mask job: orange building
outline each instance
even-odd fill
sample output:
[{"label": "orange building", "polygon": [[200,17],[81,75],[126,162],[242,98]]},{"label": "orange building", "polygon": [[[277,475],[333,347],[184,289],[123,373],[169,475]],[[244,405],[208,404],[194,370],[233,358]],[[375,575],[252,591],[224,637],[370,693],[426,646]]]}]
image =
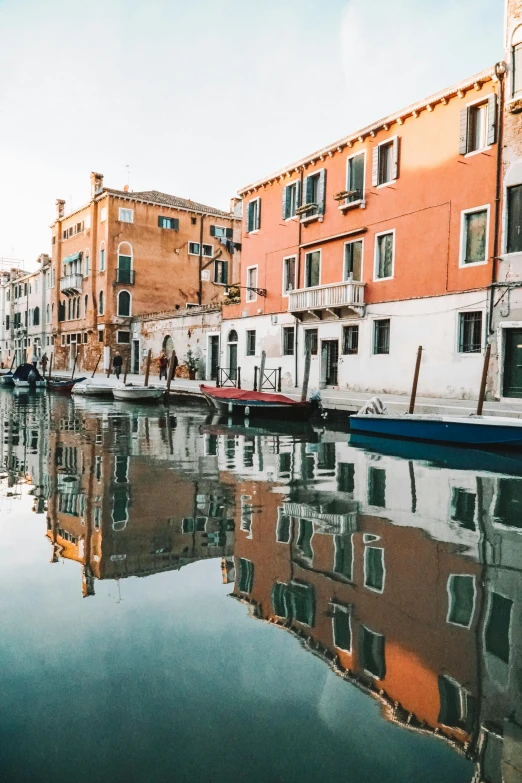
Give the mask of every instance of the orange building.
[{"label": "orange building", "polygon": [[52,226],[52,260],[55,284],[52,310],[55,362],[56,368],[72,367],[76,356],[79,368],[93,369],[101,355],[100,369],[110,367],[111,353],[116,349],[131,360],[130,371],[139,372],[142,362],[139,328],[132,328],[132,318],[143,314],[219,302],[227,285],[237,280],[239,219],[235,215],[185,199],[154,191],[132,192],[127,189],[121,191],[103,187],[103,175],[92,173],[91,178],[91,201],[71,214],[64,214],[65,201],[57,200],[57,217]]}]

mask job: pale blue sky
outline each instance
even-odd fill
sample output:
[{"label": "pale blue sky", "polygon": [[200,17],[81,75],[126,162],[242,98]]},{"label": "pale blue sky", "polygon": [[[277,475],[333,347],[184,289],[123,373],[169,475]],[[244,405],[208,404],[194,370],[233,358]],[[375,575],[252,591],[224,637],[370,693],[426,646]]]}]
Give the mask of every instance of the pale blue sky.
[{"label": "pale blue sky", "polygon": [[0,0],[0,255],[22,257],[30,269],[39,252],[49,252],[55,198],[64,198],[75,209],[88,199],[90,170],[103,172],[107,186],[124,187],[129,164],[131,189],[156,189],[224,208],[240,187],[392,111],[489,66],[502,57],[503,0],[191,0]]}]

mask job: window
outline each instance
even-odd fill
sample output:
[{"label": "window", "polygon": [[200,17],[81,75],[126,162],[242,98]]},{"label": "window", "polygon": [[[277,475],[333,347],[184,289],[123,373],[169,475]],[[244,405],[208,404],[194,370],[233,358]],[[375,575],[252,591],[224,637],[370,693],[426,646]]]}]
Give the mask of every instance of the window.
[{"label": "window", "polygon": [[494,516],[495,522],[512,529],[522,531],[522,497],[520,480],[509,478],[499,478],[497,481],[497,494],[495,502]]},{"label": "window", "polygon": [[283,327],[282,333],[283,341],[283,355],[294,355],[294,327]]},{"label": "window", "polygon": [[356,354],[358,353],[359,332],[359,325],[352,325],[350,326],[343,327],[343,346],[342,351],[343,355]]},{"label": "window", "polygon": [[322,216],[325,210],[326,182],[326,169],[322,170],[309,175],[304,179],[304,199],[303,210],[301,219],[304,220],[315,217]]},{"label": "window", "polygon": [[456,682],[450,678],[439,674],[438,682],[440,703],[440,709],[437,722],[446,726],[463,729],[469,733],[473,730],[473,725],[475,714],[475,705],[473,697],[469,694]]},{"label": "window", "polygon": [[353,544],[351,535],[334,535],[334,565],[333,569],[335,573],[340,575],[352,581],[353,569]]},{"label": "window", "polygon": [[383,319],[373,321],[373,352],[375,355],[380,354],[389,354],[390,350],[390,319]]},{"label": "window", "polygon": [[35,307],[33,313],[33,325],[37,327],[40,323],[40,312],[39,307]]},{"label": "window", "polygon": [[131,294],[127,291],[120,291],[118,295],[118,306],[117,310],[118,316],[125,317],[130,317],[131,313]]},{"label": "window", "polygon": [[222,285],[228,285],[228,261],[216,260],[214,263],[214,283]]},{"label": "window", "polygon": [[188,249],[189,255],[195,255],[199,256],[201,251],[201,256],[213,257],[213,246],[208,244],[199,245],[201,243],[193,242],[189,242]]},{"label": "window", "polygon": [[512,50],[512,67],[513,91],[513,96],[522,91],[522,43],[517,43]]},{"label": "window", "polygon": [[377,234],[375,242],[375,261],[374,280],[389,279],[393,277],[394,249],[394,232],[386,232],[388,233]]},{"label": "window", "polygon": [[304,350],[305,356],[309,351],[311,355],[318,355],[318,329],[305,329],[305,340]]},{"label": "window", "polygon": [[[51,323],[51,313],[50,306],[48,303],[46,306],[46,323],[49,324]],[[6,326],[7,330],[9,328],[9,324],[6,318]]]},{"label": "window", "polygon": [[363,152],[348,158],[347,163],[347,174],[346,189],[347,191],[346,204],[357,202],[363,199],[364,195],[364,180],[365,158],[365,153]]},{"label": "window", "polygon": [[337,489],[339,492],[354,493],[355,466],[351,463],[343,463],[341,462],[337,464]]},{"label": "window", "polygon": [[485,634],[485,645],[487,651],[505,663],[509,663],[510,655],[510,639],[509,641],[512,608],[513,602],[509,599],[495,592],[491,592],[489,614]]},{"label": "window", "polygon": [[246,356],[255,356],[256,350],[256,330],[247,330],[246,335]]},{"label": "window", "polygon": [[482,335],[482,312],[471,312],[459,313],[459,336],[458,351],[461,353],[477,353],[481,351]]},{"label": "window", "polygon": [[238,590],[241,592],[250,593],[253,587],[254,569],[254,565],[252,561],[244,558],[238,558]]},{"label": "window", "polygon": [[217,238],[221,239],[225,238],[232,239],[233,235],[233,229],[225,227],[212,225],[210,227],[210,235]]},{"label": "window", "polygon": [[191,223],[192,225],[196,225],[197,223],[197,218],[195,217],[191,217]]},{"label": "window", "polygon": [[[507,253],[522,252],[522,185],[518,185],[507,189]],[[522,63],[521,61],[520,77],[522,80]]]},{"label": "window", "polygon": [[282,206],[282,216],[285,221],[296,216],[296,211],[300,204],[300,181],[295,182],[291,183],[283,188],[282,197],[283,201]]},{"label": "window", "polygon": [[103,244],[100,248],[100,270],[102,273],[105,269],[105,248]]},{"label": "window", "polygon": [[166,229],[170,229],[175,231],[179,231],[179,219],[176,218],[159,216],[158,219],[158,227]]},{"label": "window", "polygon": [[330,602],[330,611],[332,614],[333,639],[335,647],[344,651],[351,652],[352,641],[351,622],[351,614],[350,607],[334,602]]},{"label": "window", "polygon": [[471,264],[479,264],[486,263],[487,259],[487,241],[489,217],[489,207],[474,210],[470,210],[462,212],[462,228],[460,266]]},{"label": "window", "polygon": [[296,257],[283,258],[283,293],[286,294],[290,291],[295,290],[296,286],[296,281],[295,277],[296,273]]},{"label": "window", "polygon": [[344,280],[348,280],[352,279],[356,281],[362,281],[363,240],[357,240],[345,244],[344,249]]},{"label": "window", "polygon": [[453,574],[449,576],[447,585],[448,599],[448,609],[447,622],[467,628],[471,626],[474,611],[475,597],[475,580],[473,576],[469,575],[457,575]]},{"label": "window", "polygon": [[461,110],[460,121],[459,154],[464,155],[481,150],[495,143],[496,139],[496,94],[491,94],[486,100],[476,103]]},{"label": "window", "polygon": [[314,533],[312,521],[304,519],[299,519],[299,530],[297,544],[297,548],[300,555],[308,560],[313,560],[313,550],[311,542]]},{"label": "window", "polygon": [[384,185],[394,181],[398,178],[399,150],[399,140],[397,136],[395,138],[382,143],[373,149],[372,172],[372,184],[374,187]]},{"label": "window", "polygon": [[320,282],[321,251],[314,251],[306,254],[305,257],[305,288],[319,286]]},{"label": "window", "polygon": [[377,592],[383,592],[384,588],[385,571],[384,566],[384,551],[382,548],[366,547],[364,555],[364,586]]},{"label": "window", "polygon": [[103,291],[100,291],[99,296],[99,304],[98,311],[100,315],[104,315],[104,298]]},{"label": "window", "polygon": [[133,211],[132,209],[124,208],[119,208],[119,221],[130,223],[133,223]]},{"label": "window", "polygon": [[98,341],[99,343],[103,343],[104,341],[104,330],[103,328],[99,328],[98,331]]},{"label": "window", "polygon": [[261,203],[260,198],[256,198],[248,203],[247,208],[247,226],[246,230],[249,233],[259,230],[260,226],[260,213]]},{"label": "window", "polygon": [[84,267],[85,277],[88,277],[89,275],[89,254],[87,251],[85,254],[85,262]]},{"label": "window", "polygon": [[257,301],[257,291],[253,289],[257,289],[257,280],[258,270],[257,266],[247,268],[247,273],[246,284],[247,288],[246,295],[246,302]]},{"label": "window", "polygon": [[[88,295],[86,294],[84,298],[84,317],[88,316],[87,315],[88,307]],[[86,339],[85,342],[87,341]]]},{"label": "window", "polygon": [[464,528],[471,530],[475,530],[475,518],[476,494],[467,490],[457,487],[453,487],[451,501],[451,519],[459,523]]},{"label": "window", "polygon": [[386,482],[386,472],[384,469],[373,467],[369,467],[368,472],[368,504],[377,507],[385,508]]},{"label": "window", "polygon": [[129,490],[126,485],[114,487],[113,492],[112,519],[113,520],[112,524],[113,530],[118,531],[125,529],[128,519]]},{"label": "window", "polygon": [[124,344],[130,344],[130,332],[128,331],[123,331],[119,330],[118,332],[117,330],[117,343]]},{"label": "window", "polygon": [[383,679],[386,673],[385,660],[385,637],[370,630],[364,626],[361,626],[360,633],[359,660],[366,672],[378,679]]},{"label": "window", "polygon": [[281,513],[282,509],[278,509],[278,518],[276,532],[276,538],[277,542],[282,543],[288,543],[290,540],[291,531],[290,518],[288,515]]},{"label": "window", "polygon": [[118,254],[117,281],[118,283],[129,284],[134,284],[134,273],[132,269],[132,256],[128,255]]},{"label": "window", "polygon": [[106,221],[107,217],[107,207],[102,207],[100,211],[100,222],[102,222]]}]

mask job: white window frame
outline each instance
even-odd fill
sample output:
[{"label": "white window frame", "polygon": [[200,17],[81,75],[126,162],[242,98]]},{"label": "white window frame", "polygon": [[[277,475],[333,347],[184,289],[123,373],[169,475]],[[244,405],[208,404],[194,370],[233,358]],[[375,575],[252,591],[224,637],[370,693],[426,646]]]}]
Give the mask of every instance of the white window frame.
[{"label": "white window frame", "polygon": [[249,220],[249,212],[250,204],[255,203],[253,202],[258,202],[258,207],[257,218],[256,223],[260,223],[259,216],[259,212],[260,206],[259,206],[261,198],[257,197],[247,202],[246,217],[246,234],[254,234],[259,232],[260,228],[254,228],[250,232],[248,228]]},{"label": "white window frame", "polygon": [[346,275],[346,246],[353,244],[357,242],[361,242],[362,246],[361,259],[361,280],[359,281],[354,280],[353,282],[361,282],[361,284],[363,280],[364,264],[364,238],[355,238],[351,240],[345,242],[343,246],[343,282],[350,282],[348,277]]},{"label": "white window frame", "polygon": [[[104,272],[106,269],[106,248],[105,243],[102,239],[102,242],[100,243],[99,252],[99,272]],[[102,258],[103,260],[103,265],[102,262]],[[103,255],[102,257],[102,253],[103,251]]]},{"label": "white window frame", "polygon": [[[299,186],[300,180],[298,179],[293,179],[295,180],[291,180],[288,184],[284,185],[283,190],[285,192],[287,188],[294,186],[297,188],[298,184]],[[300,217],[296,214],[290,216],[285,218],[285,222],[292,220],[294,220],[298,217]],[[296,194],[296,210],[299,206],[299,205],[297,201],[297,192]]]},{"label": "white window frame", "polygon": [[350,155],[346,159],[345,186],[347,192],[349,186],[348,181],[349,161],[362,154],[364,156],[363,175],[363,193],[362,198],[358,199],[355,201],[343,203],[338,207],[340,211],[344,211],[354,207],[363,207],[366,205],[365,194],[366,190],[367,164],[367,158],[366,149],[363,149]]},{"label": "white window frame", "polygon": [[[380,169],[380,147],[386,145],[391,144],[392,152],[393,156],[393,150],[396,139],[399,139],[397,134],[393,136],[380,142],[377,146],[378,151],[378,173]],[[376,189],[384,188],[397,182],[397,179],[392,179],[387,181],[376,185],[375,188]],[[393,159],[392,161],[392,167],[393,165]]]},{"label": "white window frame", "polygon": [[480,147],[479,149],[468,152],[464,155],[465,158],[473,156],[487,151],[491,149],[491,145],[487,144],[489,121],[489,106],[488,102],[489,94],[466,104],[467,113],[468,133],[469,131],[469,117],[470,109],[481,104],[485,104],[486,108],[486,130],[485,137],[486,143],[484,147]]},{"label": "white window frame", "polygon": [[[117,306],[117,316],[123,318],[133,317],[132,316],[132,293],[126,289],[121,289],[117,294],[116,300]],[[130,300],[130,311],[129,315],[120,315],[119,308],[120,295],[125,292],[129,294]]]},{"label": "white window frame", "polygon": [[219,236],[215,234],[215,238],[218,239],[222,238],[226,238],[226,231],[227,227],[215,224],[214,225],[214,229],[220,229],[218,230],[225,232],[220,236]]},{"label": "white window frame", "polygon": [[[354,535],[353,532],[350,536],[339,534],[334,534],[334,557],[332,567],[332,573],[345,579],[349,582],[353,584],[354,582],[354,568],[355,562],[354,539]],[[336,559],[338,546],[337,541],[338,538],[346,538],[349,537],[351,541],[351,550],[352,554],[351,561],[351,577],[350,579],[340,572],[335,570],[335,561]],[[336,479],[337,477],[337,466],[336,468]]]},{"label": "white window frame", "polygon": [[[469,629],[472,625],[475,614],[477,591],[475,575],[469,574],[462,574],[450,574],[448,577],[446,588],[448,599],[448,608],[446,618],[446,622],[457,627]],[[471,579],[473,584],[473,606],[469,623],[465,625],[450,620],[450,616],[452,605],[452,592],[451,585],[453,578],[458,576],[459,577],[466,577]]]},{"label": "white window frame", "polygon": [[332,639],[335,648],[344,652],[351,654],[353,650],[353,639],[352,616],[352,607],[345,606],[332,599],[329,603],[330,607],[335,607],[334,615],[337,612],[345,614],[348,616],[348,622],[350,630],[350,647],[349,649],[342,647],[336,644],[335,631],[335,617],[332,615]]},{"label": "white window frame", "polygon": [[[134,210],[131,208],[123,207],[119,207],[118,212],[118,220],[121,222],[130,223],[134,223]],[[131,219],[129,220],[124,217],[124,213],[128,213]]]},{"label": "white window frame", "polygon": [[[461,211],[460,241],[459,268],[465,269],[485,265],[489,262],[490,216],[490,204],[483,205]],[[486,249],[485,260],[471,263],[465,263],[466,241],[465,231],[466,221],[466,215],[475,213],[482,212],[485,210],[487,214],[486,219]]]},{"label": "white window frame", "polygon": [[[395,276],[395,266],[396,244],[396,228],[376,233],[374,237],[374,259],[373,282],[379,282],[393,280]],[[391,276],[385,277],[377,277],[378,263],[378,238],[388,234],[393,234],[392,261],[392,272]]]},{"label": "white window frame", "polygon": [[106,206],[100,208],[100,221],[98,222],[105,222],[107,219],[107,208]]},{"label": "white window frame", "polygon": [[[188,255],[199,257],[201,251],[202,258],[213,258],[214,254],[214,245],[209,243],[201,243],[192,240],[188,242]],[[191,245],[197,245],[200,247],[200,251],[194,252],[190,250]],[[210,255],[203,253],[203,248],[206,247],[211,249]]]},{"label": "white window frame", "polygon": [[[324,220],[324,215],[326,211],[326,191],[325,189],[324,208],[323,213],[316,213],[311,215],[306,213],[299,215],[301,223],[306,223],[314,221],[323,222]],[[306,204],[305,198],[307,187],[307,180],[311,177],[320,177],[321,173],[326,170],[324,166],[320,168],[310,172],[303,180],[301,199],[303,203],[300,205],[302,206]]]},{"label": "white window frame", "polygon": [[256,283],[254,288],[258,288],[258,264],[247,267],[246,272],[246,302],[253,302],[257,301],[258,296],[257,292],[252,291],[249,287],[250,279],[250,271],[256,269]]},{"label": "white window frame", "polygon": [[[483,356],[484,342],[484,331],[486,323],[486,311],[484,307],[474,307],[470,308],[461,308],[456,312],[455,343],[455,353],[460,357],[473,357],[475,358]],[[469,313],[472,312],[482,312],[481,335],[481,351],[469,352],[460,351],[460,314]]]},{"label": "white window frame", "polygon": [[[373,592],[381,594],[384,592],[386,579],[386,569],[384,551],[384,547],[378,547],[367,545],[364,550],[364,573],[363,584],[365,588]],[[383,577],[382,588],[380,590],[369,585],[368,585],[366,581],[367,577],[367,552],[371,549],[376,549],[382,552]]]},{"label": "white window frame", "polygon": [[[282,281],[283,285],[282,290],[282,297],[289,297],[290,290],[286,290],[287,278],[286,265],[286,261],[294,259],[295,263],[295,277],[297,277],[297,255],[290,255],[282,258],[283,266],[283,277]],[[297,288],[293,288],[291,291],[297,290]],[[294,281],[297,283],[297,280]]]},{"label": "white window frame", "polygon": [[307,272],[307,257],[313,253],[318,252],[320,256],[319,261],[319,282],[317,286],[312,286],[309,288],[317,288],[321,286],[322,274],[322,248],[317,248],[312,250],[306,251],[304,255],[304,281],[306,284]]}]

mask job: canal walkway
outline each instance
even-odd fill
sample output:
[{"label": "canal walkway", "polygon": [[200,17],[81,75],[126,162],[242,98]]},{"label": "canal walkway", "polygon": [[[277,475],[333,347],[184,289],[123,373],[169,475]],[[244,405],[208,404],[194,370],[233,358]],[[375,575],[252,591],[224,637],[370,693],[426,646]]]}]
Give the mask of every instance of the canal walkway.
[{"label": "canal walkway", "polygon": [[[477,399],[455,399],[418,396],[415,409],[417,413],[455,415],[469,415],[476,412]],[[349,414],[357,412],[372,395],[367,392],[358,392],[346,390],[323,389],[321,393],[323,405],[326,410],[340,415],[345,412]],[[522,418],[522,399],[504,399],[500,401],[485,401],[483,414]],[[181,396],[196,401],[203,398],[199,388],[202,381],[194,381],[178,378],[171,383],[171,395],[177,397]],[[380,393],[379,396],[391,414],[404,414],[409,408],[409,395],[404,395]],[[126,380],[130,383],[143,384],[143,375],[129,375]],[[294,399],[300,399],[300,391],[284,389],[282,393]],[[151,375],[150,384],[166,386],[166,381],[159,381],[157,376]],[[213,381],[204,381],[205,385],[214,386]],[[106,377],[102,374],[96,374],[100,379]]]}]

